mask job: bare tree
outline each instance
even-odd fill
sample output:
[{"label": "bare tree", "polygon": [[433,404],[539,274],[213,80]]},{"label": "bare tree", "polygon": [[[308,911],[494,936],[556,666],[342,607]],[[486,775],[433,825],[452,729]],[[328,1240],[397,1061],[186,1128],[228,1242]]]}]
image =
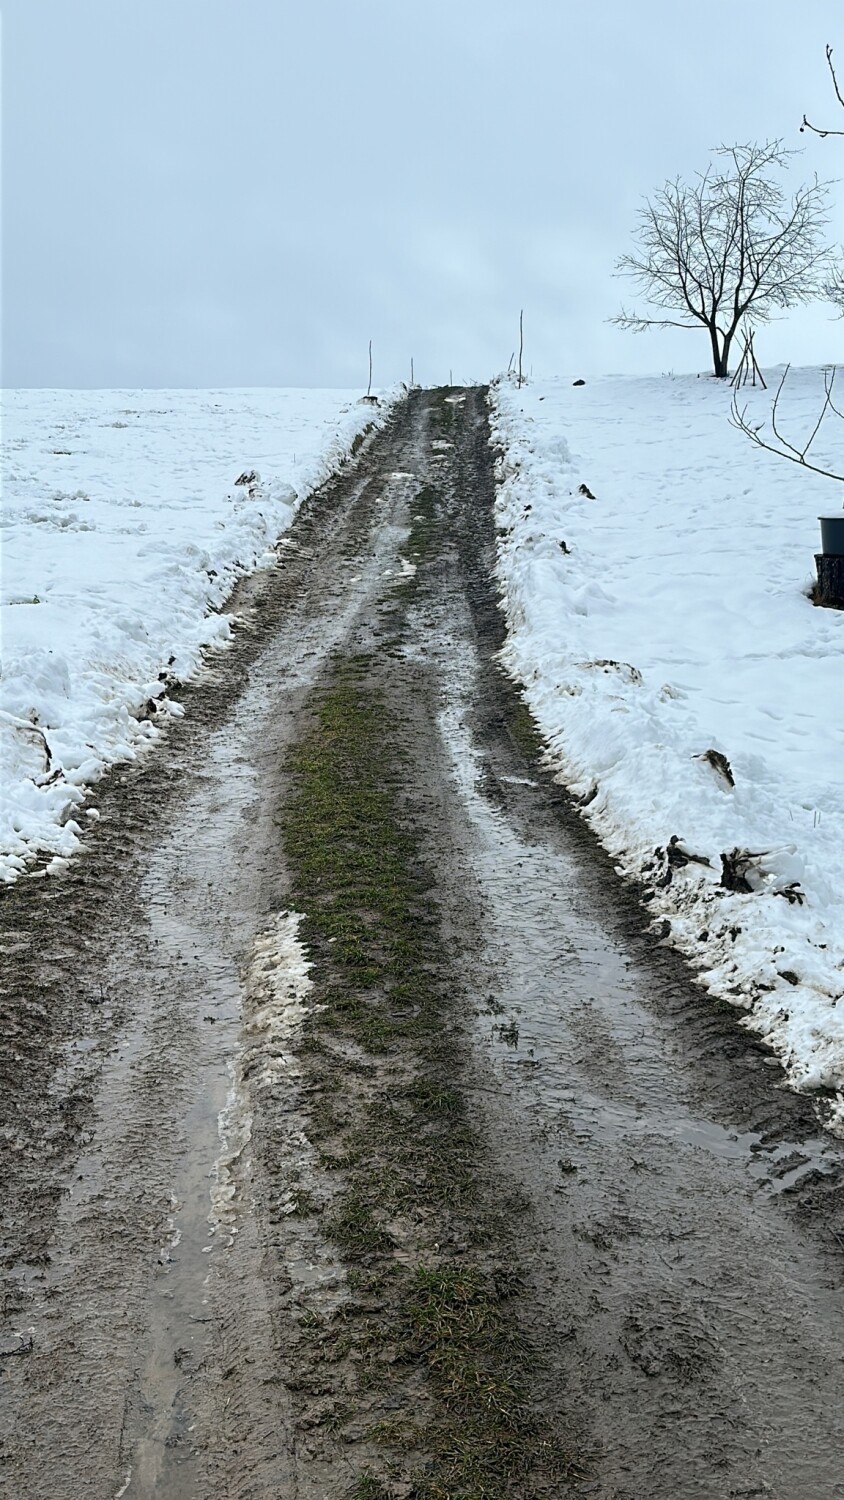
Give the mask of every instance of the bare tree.
[{"label": "bare tree", "polygon": [[809,301],[824,290],[830,272],[831,252],[821,241],[828,217],[829,184],[815,180],[789,195],[777,179],[793,154],[778,141],[718,148],[707,170],[688,183],[678,178],[668,183],[640,209],[636,251],[619,259],[617,273],[631,278],[646,301],[659,311],[652,314],[623,311],[611,321],[634,332],[656,327],[705,328],[709,336],[714,376],[727,378],[731,345],[743,320],[752,325],[768,321],[778,311]]}]

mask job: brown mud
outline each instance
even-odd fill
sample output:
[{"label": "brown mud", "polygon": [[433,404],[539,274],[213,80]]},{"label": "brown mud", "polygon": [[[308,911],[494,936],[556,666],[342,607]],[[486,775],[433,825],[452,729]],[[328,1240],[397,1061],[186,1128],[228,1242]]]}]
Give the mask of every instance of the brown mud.
[{"label": "brown mud", "polygon": [[62,874],[19,882],[0,897],[3,1027],[0,1043],[4,1305],[0,1336],[0,1491],[14,1500],[225,1497],[467,1500],[590,1495],[605,1500],[718,1500],[746,1495],[818,1500],[844,1495],[844,1218],[841,1147],[820,1130],[812,1102],[787,1091],[776,1063],[645,929],[646,918],[541,762],[541,745],[516,691],[495,665],[504,630],[494,588],[493,476],[482,391],[415,393],[345,471],[307,504],[280,552],[279,568],[240,585],[236,640],[181,697],[188,711],[144,764],[111,776],[96,789],[97,822],[86,851]]}]

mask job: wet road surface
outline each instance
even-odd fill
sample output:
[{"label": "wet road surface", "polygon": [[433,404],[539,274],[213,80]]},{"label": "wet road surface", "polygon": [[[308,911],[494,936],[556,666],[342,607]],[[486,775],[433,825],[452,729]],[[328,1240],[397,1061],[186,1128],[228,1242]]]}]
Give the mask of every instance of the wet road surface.
[{"label": "wet road surface", "polygon": [[[291,1327],[297,1316],[333,1316],[349,1297],[343,1256],[295,1201],[301,1183],[323,1190],[308,1122],[307,1063],[298,1046],[311,983],[278,819],[289,790],[288,758],[313,715],[314,694],[339,661],[363,659],[397,726],[408,810],[434,882],[441,945],[470,1049],[460,1080],[495,1172],[524,1196],[524,1218],[511,1227],[528,1277],[517,1311],[538,1359],[537,1401],[565,1431],[579,1463],[543,1492],[615,1500],[720,1500],[739,1495],[818,1500],[844,1495],[844,1226],[841,1146],[820,1131],[810,1102],[789,1094],[773,1061],[646,931],[647,920],[537,757],[516,693],[495,664],[504,633],[493,584],[492,474],[482,392],[416,393],[348,471],[307,505],[280,553],[279,569],[240,586],[237,641],[184,696],[188,712],[144,767],[114,775],[94,799],[102,815],[89,849],[65,875],[21,883],[2,895],[3,991],[4,1318],[0,1335],[0,1491],[15,1499],[350,1496],[372,1462],[372,1445],[351,1410],[325,1424],[292,1375]],[[404,1476],[377,1494],[422,1495]]]}]

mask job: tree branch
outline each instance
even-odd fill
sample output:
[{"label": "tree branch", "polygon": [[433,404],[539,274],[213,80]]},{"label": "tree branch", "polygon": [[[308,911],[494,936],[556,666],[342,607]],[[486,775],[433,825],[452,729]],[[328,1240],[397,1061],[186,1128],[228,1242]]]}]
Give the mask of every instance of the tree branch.
[{"label": "tree branch", "polygon": [[665,318],[651,318],[627,312],[622,308],[622,311],[608,320],[610,324],[635,332],[641,332],[653,327],[671,327],[690,330],[698,326],[694,323],[683,322]]},{"label": "tree branch", "polygon": [[[833,63],[833,48],[828,44],[825,49],[826,60],[832,78],[834,89],[839,105],[844,106],[844,100]],[[800,128],[801,132],[808,129],[822,138],[829,136],[844,136],[844,130],[833,130],[820,128],[812,124],[804,114]]]},{"label": "tree branch", "polygon": [[762,436],[763,423],[752,425],[747,416],[747,405],[739,411],[736,394],[732,399],[730,417],[731,424],[762,449],[793,462],[810,471],[844,484],[844,475],[810,462],[806,457],[830,409],[839,417],[841,414],[831,400],[836,372],[835,366],[831,371],[824,371],[824,382],[825,398],[813,430],[802,448],[790,442],[780,430],[777,424],[777,416],[780,399],[790,368],[787,364],[780,380],[771,411],[771,428],[777,443],[767,442]]}]

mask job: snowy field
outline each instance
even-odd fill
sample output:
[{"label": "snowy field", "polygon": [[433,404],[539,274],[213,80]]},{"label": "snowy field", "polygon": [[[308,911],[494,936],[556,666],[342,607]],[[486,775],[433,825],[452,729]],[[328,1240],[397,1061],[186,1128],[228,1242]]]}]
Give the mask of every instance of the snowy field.
[{"label": "snowy field", "polygon": [[[165,693],[167,679],[187,680],[198,673],[205,649],[227,642],[231,623],[221,608],[238,576],[275,558],[273,542],[289,525],[302,499],[338,465],[358,432],[388,409],[359,402],[359,393],[312,390],[158,391],[30,391],[4,392],[0,729],[0,879],[11,880],[40,856],[66,857],[79,847],[82,831],[74,816],[89,786],[113,763],[132,759],[160,734],[156,723],[181,710]],[[250,483],[236,482],[254,469],[259,476]]]},{"label": "snowy field", "polygon": [[[844,882],[844,613],[814,607],[809,598],[819,540],[818,515],[841,510],[844,488],[762,452],[728,424],[730,391],[709,377],[606,378],[576,388],[569,379],[516,389],[504,381],[493,386],[493,427],[503,454],[498,468],[499,579],[510,626],[504,664],[526,686],[526,697],[552,747],[553,764],[623,873],[644,880],[654,923],[692,961],[709,989],[746,1010],[746,1024],[772,1044],[798,1087],[836,1090],[838,1119],[844,1116]],[[820,369],[791,372],[780,406],[787,435],[808,437],[824,394]],[[817,451],[844,474],[844,421],[830,420],[819,435]],[[755,422],[768,418],[777,371],[767,392],[745,388],[740,397]]]}]

